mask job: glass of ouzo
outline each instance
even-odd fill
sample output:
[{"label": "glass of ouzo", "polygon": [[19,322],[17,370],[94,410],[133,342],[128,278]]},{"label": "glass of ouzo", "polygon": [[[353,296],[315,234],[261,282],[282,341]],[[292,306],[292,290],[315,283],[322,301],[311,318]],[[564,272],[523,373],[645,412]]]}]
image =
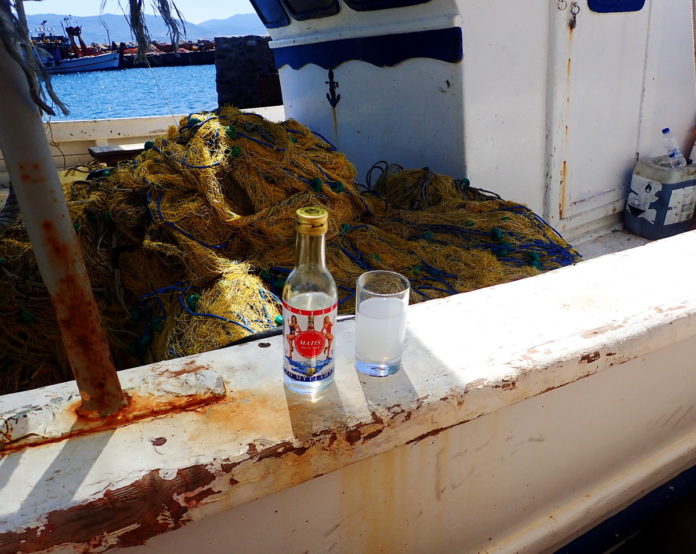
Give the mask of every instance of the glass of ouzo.
[{"label": "glass of ouzo", "polygon": [[355,366],[358,371],[367,375],[381,377],[391,375],[398,371],[401,365],[406,327],[406,318],[409,299],[410,284],[407,278],[395,272],[380,270],[365,272],[358,278],[356,288],[356,311]]}]

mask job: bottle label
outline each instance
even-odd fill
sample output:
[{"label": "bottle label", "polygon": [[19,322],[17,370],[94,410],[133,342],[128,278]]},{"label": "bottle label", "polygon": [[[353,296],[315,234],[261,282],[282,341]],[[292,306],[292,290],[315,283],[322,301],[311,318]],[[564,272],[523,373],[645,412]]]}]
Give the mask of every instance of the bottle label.
[{"label": "bottle label", "polygon": [[328,308],[320,310],[304,310],[293,307],[283,301],[284,371],[287,376],[294,380],[305,382],[312,382],[324,380],[331,376],[334,370],[334,340],[333,329],[335,325],[337,313],[337,303]]}]

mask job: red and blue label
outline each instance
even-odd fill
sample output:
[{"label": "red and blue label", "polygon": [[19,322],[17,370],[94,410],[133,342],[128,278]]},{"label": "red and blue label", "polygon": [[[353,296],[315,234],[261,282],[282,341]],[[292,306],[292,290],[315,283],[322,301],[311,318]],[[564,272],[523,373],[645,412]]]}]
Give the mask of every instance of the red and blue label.
[{"label": "red and blue label", "polygon": [[332,375],[334,370],[334,336],[333,329],[335,325],[337,312],[337,304],[321,310],[302,310],[283,302],[284,372],[291,379],[302,382],[314,382],[326,379]]}]

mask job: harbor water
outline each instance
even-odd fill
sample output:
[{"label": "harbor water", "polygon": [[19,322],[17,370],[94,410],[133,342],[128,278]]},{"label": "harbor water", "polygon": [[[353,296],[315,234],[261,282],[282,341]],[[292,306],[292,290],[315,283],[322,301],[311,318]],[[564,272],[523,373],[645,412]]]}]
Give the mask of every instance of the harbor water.
[{"label": "harbor water", "polygon": [[51,121],[79,120],[139,117],[184,114],[204,110],[211,110],[217,107],[216,76],[215,65],[141,68],[52,75],[53,89],[70,110],[69,116],[56,111],[58,115],[49,117]]}]

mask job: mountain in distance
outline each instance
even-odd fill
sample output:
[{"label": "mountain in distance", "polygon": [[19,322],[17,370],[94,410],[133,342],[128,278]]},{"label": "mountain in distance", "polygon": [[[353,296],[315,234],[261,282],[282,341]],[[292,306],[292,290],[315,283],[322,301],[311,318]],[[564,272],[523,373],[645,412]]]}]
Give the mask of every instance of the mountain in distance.
[{"label": "mountain in distance", "polygon": [[[104,14],[100,16],[91,16],[73,17],[70,23],[64,22],[65,14],[36,14],[27,16],[27,23],[32,36],[36,35],[35,29],[46,19],[46,26],[54,28],[54,33],[60,35],[64,34],[61,22],[64,26],[73,25],[79,25],[82,29],[82,38],[88,45],[92,42],[106,44],[113,40],[117,43],[134,41],[127,20],[123,15],[111,14]],[[215,19],[196,24],[185,22],[187,40],[195,41],[199,39],[212,39],[217,36],[267,35],[267,31],[256,14],[238,14],[222,20]],[[152,40],[163,42],[169,42],[170,38],[165,24],[161,17],[152,15],[145,15],[146,23]]]},{"label": "mountain in distance", "polygon": [[233,36],[256,35],[264,36],[268,34],[265,27],[255,13],[241,14],[234,15],[225,19],[213,19],[197,24],[198,28],[203,29],[214,36]]}]

